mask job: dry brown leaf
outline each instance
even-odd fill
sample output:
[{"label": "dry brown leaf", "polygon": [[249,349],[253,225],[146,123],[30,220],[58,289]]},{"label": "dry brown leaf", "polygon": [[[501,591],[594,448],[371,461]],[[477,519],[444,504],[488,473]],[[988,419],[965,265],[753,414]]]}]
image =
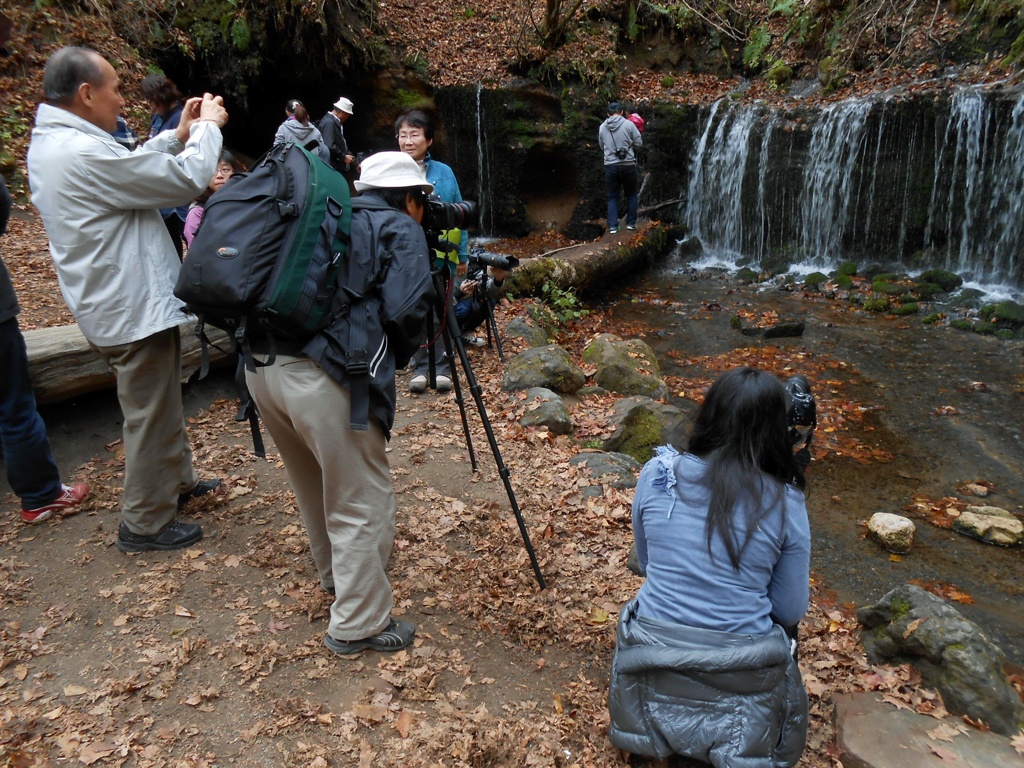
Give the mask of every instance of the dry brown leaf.
[{"label": "dry brown leaf", "polygon": [[94,742],[83,745],[78,754],[78,759],[86,765],[90,765],[112,754],[117,749],[116,745],[105,742]]},{"label": "dry brown leaf", "polygon": [[959,759],[957,754],[941,746],[933,745],[931,748],[931,752],[942,759],[954,761]]},{"label": "dry brown leaf", "polygon": [[407,709],[402,709],[394,725],[394,726],[403,739],[408,739],[411,728],[413,719],[411,711]]}]

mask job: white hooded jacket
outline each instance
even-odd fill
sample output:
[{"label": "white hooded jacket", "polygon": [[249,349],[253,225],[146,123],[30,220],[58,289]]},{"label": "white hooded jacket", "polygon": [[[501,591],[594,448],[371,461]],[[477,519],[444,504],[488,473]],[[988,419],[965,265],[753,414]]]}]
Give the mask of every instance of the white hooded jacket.
[{"label": "white hooded jacket", "polygon": [[132,153],[101,128],[61,108],[43,104],[39,108],[27,158],[32,201],[42,216],[64,298],[85,337],[96,346],[115,346],[140,340],[181,323],[183,303],[172,295],[180,265],[171,240],[158,209],[185,205],[207,187],[215,171],[223,143],[221,130],[212,121],[193,122],[184,148],[171,130],[159,134]]}]

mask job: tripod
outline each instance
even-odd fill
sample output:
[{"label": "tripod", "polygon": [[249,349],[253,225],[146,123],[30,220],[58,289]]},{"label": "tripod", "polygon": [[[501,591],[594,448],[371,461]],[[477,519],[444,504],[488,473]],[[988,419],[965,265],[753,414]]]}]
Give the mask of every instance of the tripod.
[{"label": "tripod", "polygon": [[[521,512],[509,479],[510,472],[503,462],[499,448],[482,400],[482,390],[476,379],[469,361],[459,328],[449,290],[451,283],[446,266],[431,271],[436,296],[435,312],[428,314],[427,328],[429,372],[429,384],[436,387],[436,368],[433,343],[435,336],[433,321],[435,313],[441,320],[441,338],[443,342],[453,384],[473,471],[478,469],[475,453],[473,449],[462,388],[456,371],[454,349],[463,370],[489,443],[491,451],[515,516],[520,533],[540,589],[547,588]],[[439,244],[437,235],[427,231],[427,237],[432,260],[435,249],[444,252],[446,243]],[[497,331],[492,310],[488,302],[488,334],[493,324],[496,340]]]}]

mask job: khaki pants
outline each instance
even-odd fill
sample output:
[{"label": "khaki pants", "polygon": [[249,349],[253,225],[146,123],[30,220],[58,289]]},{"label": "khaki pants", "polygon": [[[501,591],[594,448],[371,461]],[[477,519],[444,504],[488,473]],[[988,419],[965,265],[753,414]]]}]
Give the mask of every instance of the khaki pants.
[{"label": "khaki pants", "polygon": [[321,584],[335,588],[328,633],[339,641],[359,640],[376,634],[387,627],[393,605],[393,593],[385,571],[394,540],[396,505],[383,430],[371,416],[368,431],[351,431],[349,391],[328,376],[318,364],[307,358],[278,355],[273,365],[246,372],[247,383],[262,418],[281,455],[306,528]]},{"label": "khaki pants", "polygon": [[145,536],[156,535],[176,518],[178,495],[192,489],[199,480],[192,463],[192,454],[183,415],[181,387],[181,348],[179,328],[171,328],[136,342],[110,347],[91,346],[113,369],[117,382],[117,394],[124,420],[123,433],[125,464],[123,519],[132,532]]}]

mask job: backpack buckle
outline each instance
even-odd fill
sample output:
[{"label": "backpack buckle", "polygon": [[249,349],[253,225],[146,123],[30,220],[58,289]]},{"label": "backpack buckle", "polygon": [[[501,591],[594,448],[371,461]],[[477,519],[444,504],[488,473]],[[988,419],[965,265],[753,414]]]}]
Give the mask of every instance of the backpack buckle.
[{"label": "backpack buckle", "polygon": [[352,350],[349,355],[347,367],[347,372],[352,376],[362,376],[368,374],[369,370],[367,353],[365,349]]}]

